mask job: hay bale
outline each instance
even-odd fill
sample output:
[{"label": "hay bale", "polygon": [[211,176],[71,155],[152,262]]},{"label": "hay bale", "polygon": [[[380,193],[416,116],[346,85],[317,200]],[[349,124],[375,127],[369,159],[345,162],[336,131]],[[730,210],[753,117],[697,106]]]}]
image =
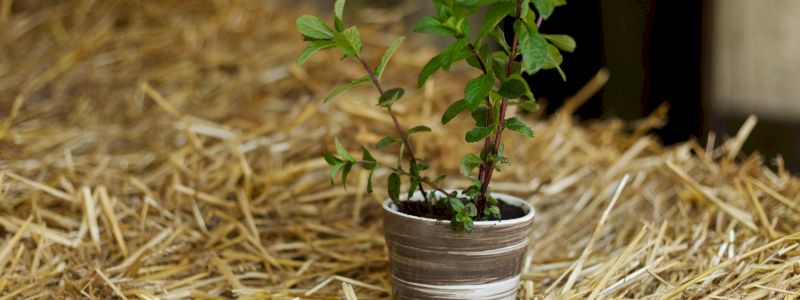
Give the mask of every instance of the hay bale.
[{"label": "hay bale", "polygon": [[[390,281],[381,229],[380,202],[386,195],[380,184],[374,194],[363,193],[367,174],[352,176],[349,190],[330,186],[321,152],[329,150],[331,137],[338,136],[350,146],[371,145],[393,129],[382,111],[374,109],[375,93],[367,88],[354,90],[332,104],[322,105],[319,99],[333,86],[360,75],[358,66],[328,53],[314,58],[302,69],[292,64],[302,45],[292,25],[298,11],[271,1],[243,0],[225,2],[151,1],[5,1],[0,1],[0,108],[3,113],[0,133],[0,298],[243,298],[372,299],[388,297]],[[545,121],[525,116],[538,134],[535,139],[513,140],[512,167],[497,175],[495,190],[522,196],[538,207],[534,242],[525,266],[521,294],[524,299],[577,297],[602,298],[796,297],[799,271],[800,181],[786,172],[779,157],[773,167],[765,166],[763,157],[738,152],[756,121],[752,119],[737,136],[717,148],[712,137],[704,146],[694,141],[666,148],[644,133],[662,122],[658,115],[633,125],[614,120],[578,124],[565,112]],[[411,91],[397,110],[405,124],[425,124],[435,129],[430,138],[415,141],[418,155],[427,158],[434,171],[456,174],[458,158],[467,151],[458,139],[469,124],[462,118],[443,128],[437,114],[460,95],[466,74],[456,72],[455,76],[438,76],[422,91]],[[433,53],[431,48],[408,46],[399,51],[384,82],[412,87],[416,71]],[[401,30],[377,24],[364,30],[367,52],[376,55]],[[409,45],[425,44],[412,35]],[[451,179],[451,188],[464,183]],[[377,158],[392,161],[389,154]]]}]

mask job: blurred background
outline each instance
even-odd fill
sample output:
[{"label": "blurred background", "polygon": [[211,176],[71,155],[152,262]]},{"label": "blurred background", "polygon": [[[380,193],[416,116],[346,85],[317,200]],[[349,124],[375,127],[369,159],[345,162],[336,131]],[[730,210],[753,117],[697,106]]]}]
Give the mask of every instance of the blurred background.
[{"label": "blurred background", "polygon": [[[542,32],[569,34],[577,40],[578,48],[574,53],[566,53],[563,68],[568,76],[568,82],[562,82],[557,72],[542,72],[530,79],[535,94],[547,103],[547,112],[553,112],[568,96],[572,95],[605,65],[612,75],[604,88],[576,112],[583,119],[610,117],[635,120],[649,115],[665,104],[669,106],[668,123],[656,132],[667,145],[694,138],[702,145],[706,144],[709,132],[714,132],[716,144],[735,134],[749,115],[756,115],[759,121],[743,149],[746,153],[759,152],[771,160],[780,154],[789,168],[795,172],[800,171],[800,39],[800,1],[776,0],[765,3],[742,0],[682,1],[628,0],[601,1],[572,1],[557,10],[541,27]],[[387,26],[401,19],[409,29],[419,17],[430,12],[430,1],[377,0],[351,0],[349,9],[364,22],[387,22]],[[329,1],[302,0],[309,4],[316,4],[322,12],[330,11]],[[431,38],[430,43],[446,45],[447,40]]]}]

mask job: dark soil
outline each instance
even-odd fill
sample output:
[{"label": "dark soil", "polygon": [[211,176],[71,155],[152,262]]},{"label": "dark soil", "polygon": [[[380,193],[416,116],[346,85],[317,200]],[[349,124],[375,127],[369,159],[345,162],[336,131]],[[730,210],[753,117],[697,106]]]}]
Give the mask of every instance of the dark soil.
[{"label": "dark soil", "polygon": [[[452,219],[454,212],[447,201],[437,201],[435,205],[433,205],[433,214],[427,202],[421,201],[401,201],[399,208],[400,212],[411,215],[421,217],[440,220],[448,220]],[[502,220],[514,219],[522,217],[526,214],[522,208],[508,204],[500,198],[498,198],[499,205]],[[476,220],[477,221],[489,220],[492,221],[499,220],[493,217],[488,219]]]}]

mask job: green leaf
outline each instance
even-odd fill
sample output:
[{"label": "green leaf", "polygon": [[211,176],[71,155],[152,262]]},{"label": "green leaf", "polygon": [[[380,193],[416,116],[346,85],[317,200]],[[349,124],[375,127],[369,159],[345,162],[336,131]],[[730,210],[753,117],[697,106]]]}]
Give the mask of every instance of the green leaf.
[{"label": "green leaf", "polygon": [[548,54],[548,43],[538,32],[519,21],[514,23],[514,28],[519,37],[519,42],[518,46],[523,58],[523,66],[528,74],[536,73],[544,65],[547,60]]},{"label": "green leaf", "polygon": [[526,111],[535,111],[539,110],[540,107],[539,106],[534,100],[529,100],[527,101],[523,101],[518,104],[518,106],[522,109]]},{"label": "green leaf", "polygon": [[441,56],[437,55],[430,60],[422,69],[419,75],[417,86],[417,88],[421,88],[430,76],[441,68]]},{"label": "green leaf", "polygon": [[378,150],[382,150],[387,147],[395,143],[399,143],[401,141],[399,138],[393,137],[384,137],[384,138],[377,142],[376,147]]},{"label": "green leaf", "polygon": [[496,43],[502,47],[506,54],[510,53],[510,48],[506,40],[504,31],[499,27],[496,27],[492,32],[490,36]]},{"label": "green leaf", "polygon": [[334,7],[335,17],[335,24],[336,30],[340,32],[344,29],[343,20],[343,13],[345,4],[345,0],[336,0]]},{"label": "green leaf", "polygon": [[373,191],[373,183],[372,181],[374,170],[370,170],[367,181],[367,188],[366,188],[368,193],[372,193]]},{"label": "green leaf", "polygon": [[400,88],[393,88],[384,92],[384,94],[379,98],[379,102],[378,106],[382,107],[389,108],[401,98],[405,93],[404,89]]},{"label": "green leaf", "polygon": [[434,179],[433,183],[436,187],[437,186],[445,179],[447,175],[441,175]]},{"label": "green leaf", "polygon": [[372,170],[376,169],[378,165],[376,160],[371,154],[368,150],[367,148],[362,146],[362,160],[365,161],[362,165],[363,168],[368,170]]},{"label": "green leaf", "polygon": [[464,99],[468,107],[472,110],[476,108],[485,100],[492,88],[494,81],[494,76],[490,73],[488,74],[482,74],[476,78],[469,81],[465,88],[465,97]]},{"label": "green leaf", "polygon": [[492,216],[498,219],[500,219],[501,215],[500,216],[500,211],[499,207],[495,205],[492,205],[484,209],[483,214],[487,217]]},{"label": "green leaf", "polygon": [[420,179],[415,177],[412,177],[407,194],[407,198],[410,200],[420,183]]},{"label": "green leaf", "polygon": [[498,92],[501,96],[510,99],[514,99],[519,98],[523,95],[526,95],[529,99],[534,99],[529,87],[527,83],[521,76],[522,75],[515,74],[505,81]]},{"label": "green leaf", "polygon": [[572,53],[576,47],[576,43],[574,39],[568,35],[560,34],[542,34],[543,37],[549,41],[555,46],[560,49],[564,51]]},{"label": "green leaf", "polygon": [[483,22],[478,35],[476,39],[476,44],[480,44],[481,41],[492,32],[499,23],[505,16],[514,14],[516,9],[515,3],[511,2],[503,2],[494,4],[489,8],[484,17]]},{"label": "green leaf", "polygon": [[520,120],[516,117],[512,117],[505,121],[505,128],[514,131],[518,132],[524,135],[529,137],[533,137],[534,133],[532,129],[526,124]]},{"label": "green leaf", "polygon": [[455,63],[462,60],[472,56],[472,51],[470,47],[469,48],[470,43],[469,39],[465,37],[457,40],[446,48],[440,55],[440,67],[444,70],[449,70],[450,66]]},{"label": "green leaf", "polygon": [[324,153],[323,155],[325,160],[328,164],[332,166],[338,163],[342,162],[342,160],[336,157],[332,154],[328,153]]},{"label": "green leaf", "polygon": [[470,202],[465,205],[464,211],[468,217],[473,217],[477,216],[477,209],[475,205],[471,202]]},{"label": "green leaf", "polygon": [[387,50],[382,57],[380,63],[375,69],[374,73],[377,78],[380,79],[384,70],[388,63],[391,57],[395,52],[400,45],[401,45],[405,38],[404,36],[400,36],[392,42]]},{"label": "green leaf", "polygon": [[423,125],[419,125],[419,126],[414,127],[407,131],[407,136],[410,136],[415,133],[422,132],[429,132],[433,131],[428,127]]},{"label": "green leaf", "polygon": [[444,113],[442,117],[441,121],[443,125],[447,123],[454,118],[468,107],[467,102],[463,99],[462,99],[455,102],[448,107]]},{"label": "green leaf", "polygon": [[470,218],[466,218],[463,222],[463,227],[468,234],[474,230],[474,224],[472,219]]},{"label": "green leaf", "polygon": [[333,32],[323,21],[318,18],[314,16],[308,15],[304,15],[297,18],[295,23],[298,30],[301,34],[310,39],[317,40],[330,40],[334,38]]},{"label": "green leaf", "polygon": [[342,171],[342,184],[344,189],[346,189],[347,185],[346,184],[347,177],[349,174],[352,168],[352,163],[346,163],[343,168]]},{"label": "green leaf", "polygon": [[345,148],[340,142],[337,137],[336,139],[335,137],[335,147],[337,152],[344,160],[352,162],[356,161],[356,160]]},{"label": "green leaf", "polygon": [[468,177],[472,170],[477,167],[483,163],[482,159],[475,154],[469,153],[462,160],[460,164],[460,172],[463,176]]},{"label": "green leaf", "polygon": [[334,39],[339,49],[341,50],[345,57],[356,57],[360,56],[362,48],[362,44],[360,36],[357,27],[353,26],[345,30],[340,33],[334,33]]},{"label": "green leaf", "polygon": [[341,168],[347,164],[346,162],[339,162],[341,163],[337,163],[331,166],[330,173],[329,173],[331,180],[331,184],[334,184],[334,180],[338,172]]},{"label": "green leaf", "polygon": [[471,116],[475,122],[477,127],[478,126],[488,126],[489,124],[487,121],[487,112],[488,108],[486,107],[480,107],[473,111],[472,110]]},{"label": "green leaf", "polygon": [[533,2],[536,8],[539,12],[540,14],[545,20],[549,18],[549,17],[552,13],[557,3],[557,0],[533,0]]},{"label": "green leaf", "polygon": [[319,51],[325,50],[336,47],[336,43],[329,40],[318,40],[316,41],[312,41],[301,53],[296,62],[300,66],[314,54]]},{"label": "green leaf", "polygon": [[437,35],[454,36],[458,33],[453,29],[448,27],[443,24],[437,19],[430,16],[426,16],[415,23],[413,30],[414,32],[423,33],[427,33]]},{"label": "green leaf", "polygon": [[566,81],[566,76],[562,69],[561,70],[560,65],[564,59],[556,47],[552,45],[547,45],[549,46],[548,50],[548,59],[543,68],[546,69],[550,69],[554,68],[557,69],[563,81]]},{"label": "green leaf", "polygon": [[492,133],[495,128],[494,123],[493,125],[484,127],[480,127],[472,128],[474,129],[468,131],[465,136],[465,140],[470,143],[478,142],[487,136]]},{"label": "green leaf", "polygon": [[399,202],[400,186],[401,184],[400,177],[396,172],[389,174],[388,181],[388,193],[390,197],[394,202]]},{"label": "green leaf", "polygon": [[353,80],[335,89],[325,97],[324,103],[326,103],[345,91],[356,86],[370,82],[371,78],[369,76],[366,76]]},{"label": "green leaf", "polygon": [[461,200],[457,198],[449,198],[448,201],[453,210],[457,212],[460,212],[464,210],[465,206]]}]

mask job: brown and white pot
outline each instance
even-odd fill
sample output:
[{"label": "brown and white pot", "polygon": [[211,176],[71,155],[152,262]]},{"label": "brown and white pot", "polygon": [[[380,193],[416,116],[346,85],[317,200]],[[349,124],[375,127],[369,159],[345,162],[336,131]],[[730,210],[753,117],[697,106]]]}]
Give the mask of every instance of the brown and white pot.
[{"label": "brown and white pot", "polygon": [[[384,228],[393,282],[393,298],[398,300],[403,299],[431,299],[435,300],[474,299],[488,300],[515,299],[520,279],[521,268],[529,244],[534,214],[534,208],[523,200],[513,196],[493,192],[495,198],[506,203],[522,208],[525,213],[524,217],[498,221],[475,221],[475,230],[468,234],[462,230],[454,231],[449,220],[438,220],[414,216],[400,212],[395,204],[390,200],[386,200],[383,205],[384,217]],[[410,199],[403,199],[400,201],[422,201],[422,195],[418,192]]]}]

